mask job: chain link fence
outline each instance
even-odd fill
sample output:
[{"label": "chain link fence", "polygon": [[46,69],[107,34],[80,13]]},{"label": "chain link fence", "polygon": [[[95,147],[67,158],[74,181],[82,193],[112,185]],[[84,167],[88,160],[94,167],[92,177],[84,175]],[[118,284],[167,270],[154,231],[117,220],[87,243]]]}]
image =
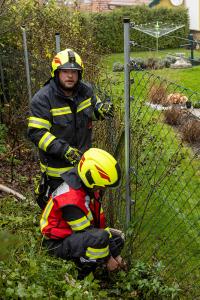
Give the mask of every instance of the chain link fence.
[{"label": "chain link fence", "polygon": [[[200,93],[191,90],[158,76],[156,72],[149,71],[138,68],[138,71],[132,71],[130,80],[131,86],[130,121],[130,179],[131,201],[131,218],[128,230],[128,246],[126,254],[130,260],[140,260],[152,264],[156,263],[163,265],[163,275],[167,281],[172,283],[176,282],[183,292],[183,299],[200,299],[200,269],[199,252],[200,240],[199,236],[200,194],[199,190],[200,178],[200,109],[196,109],[192,106],[200,101]],[[122,228],[126,228],[126,205],[125,178],[123,184],[114,194],[115,203],[112,207],[112,218],[114,225]],[[118,144],[118,158],[121,162],[124,175],[124,142]]]},{"label": "chain link fence", "polygon": [[[163,263],[163,275],[167,281],[177,283],[183,291],[185,299],[200,299],[200,257],[199,219],[200,211],[199,204],[200,194],[199,190],[200,178],[200,131],[199,109],[193,109],[193,104],[200,102],[200,94],[162,78],[154,73],[139,68],[131,73],[130,138],[130,157],[131,221],[127,232],[128,240],[128,249],[126,253],[130,260],[141,260],[150,263]],[[122,98],[123,94],[122,82],[108,78],[96,83],[96,89],[101,98],[111,94],[111,100],[115,99],[116,105],[115,118],[111,122],[107,121],[95,124],[94,131],[94,145],[113,153],[118,159],[122,167],[122,185],[116,190],[106,193],[110,202],[105,202],[106,209],[110,224],[122,229],[126,228],[126,200],[124,170],[124,124],[123,117],[124,111]],[[28,96],[26,84],[25,66],[23,53],[12,50],[0,53],[1,85],[1,116],[3,121],[5,114],[6,104],[14,103],[16,108],[23,103],[24,111],[28,113]],[[36,91],[46,80],[50,71],[47,61],[29,56],[32,92]],[[22,127],[26,127],[25,120]],[[117,84],[119,88],[115,88]]]},{"label": "chain link fence", "polygon": [[[200,98],[200,94],[165,80],[149,72],[140,73],[135,71],[132,89],[134,100],[131,106],[131,152],[132,180],[131,185],[133,198],[135,202],[132,214],[134,225],[133,247],[136,256],[148,261],[159,260],[164,262],[166,275],[172,280],[176,279],[185,289],[197,296],[200,282],[199,261],[199,215],[200,211],[199,204],[200,195],[199,191],[200,177],[200,140],[199,136],[200,130],[199,110],[187,109],[184,105],[197,102]],[[198,125],[194,139],[194,125],[197,121]],[[185,102],[181,104],[181,98],[185,97]],[[159,103],[155,104],[156,99]]]}]

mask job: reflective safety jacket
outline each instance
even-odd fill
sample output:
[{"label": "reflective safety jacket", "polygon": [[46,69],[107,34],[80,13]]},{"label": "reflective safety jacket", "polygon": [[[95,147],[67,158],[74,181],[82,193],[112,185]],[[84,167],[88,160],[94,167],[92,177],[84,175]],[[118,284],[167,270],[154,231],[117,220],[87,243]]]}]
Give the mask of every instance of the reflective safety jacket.
[{"label": "reflective safety jacket", "polygon": [[[118,238],[120,237],[112,236],[108,227],[106,227],[104,213],[100,201],[100,196],[98,192],[93,193],[84,186],[77,172],[77,166],[69,171],[61,175],[64,181],[53,193],[42,215],[40,222],[41,231],[45,239],[56,254],[61,257],[78,257],[82,256],[90,260],[103,259],[107,259],[111,253],[114,258],[120,254],[124,242]],[[57,247],[57,243],[61,244],[62,252]]]},{"label": "reflective safety jacket", "polygon": [[[96,228],[105,228],[105,218],[101,204],[98,200],[99,198],[99,192],[94,193],[94,197],[92,200],[83,188],[75,189],[71,187],[65,182],[60,185],[52,195],[42,215],[40,222],[40,226],[42,234],[47,237],[53,239],[61,239],[65,238],[70,235],[74,232],[79,232],[86,229],[92,225]],[[71,207],[73,206],[78,207],[83,213],[83,217],[76,220],[71,221],[67,221],[64,219],[62,209],[67,207]]]},{"label": "reflective safety jacket", "polygon": [[28,136],[35,144],[39,149],[41,171],[46,172],[48,176],[55,177],[60,177],[60,174],[72,168],[72,166],[66,159],[64,155],[69,145],[72,147],[78,148],[81,152],[84,152],[91,147],[92,121],[97,114],[95,114],[97,110],[96,106],[100,101],[94,94],[92,88],[88,85],[80,81],[77,87],[76,92],[73,97],[67,97],[57,85],[52,78],[50,82],[37,92],[33,97],[30,108],[31,112],[28,125]]}]

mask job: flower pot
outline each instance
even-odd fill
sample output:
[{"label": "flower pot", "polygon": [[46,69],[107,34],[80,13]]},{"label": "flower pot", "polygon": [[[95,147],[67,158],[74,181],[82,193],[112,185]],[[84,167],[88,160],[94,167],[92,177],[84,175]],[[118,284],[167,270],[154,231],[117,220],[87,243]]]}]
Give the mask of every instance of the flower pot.
[{"label": "flower pot", "polygon": [[192,106],[192,102],[190,101],[186,101],[186,108],[190,109]]}]

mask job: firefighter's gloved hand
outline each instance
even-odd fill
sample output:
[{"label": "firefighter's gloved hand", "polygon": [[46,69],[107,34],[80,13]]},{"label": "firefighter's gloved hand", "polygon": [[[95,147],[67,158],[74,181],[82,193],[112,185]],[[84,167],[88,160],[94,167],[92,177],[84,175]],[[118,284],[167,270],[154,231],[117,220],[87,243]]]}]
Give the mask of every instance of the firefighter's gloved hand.
[{"label": "firefighter's gloved hand", "polygon": [[115,257],[115,259],[119,265],[120,269],[124,270],[125,271],[129,270],[128,269],[127,263],[126,263],[124,259],[119,255],[120,256]]},{"label": "firefighter's gloved hand", "polygon": [[109,230],[112,235],[119,236],[121,237],[124,242],[125,240],[125,234],[120,230],[113,228],[109,228]]},{"label": "firefighter's gloved hand", "polygon": [[119,270],[120,269],[120,265],[119,264],[117,261],[118,260],[115,260],[112,256],[108,259],[107,263],[107,267],[108,271],[112,272],[115,271]]},{"label": "firefighter's gloved hand", "polygon": [[76,165],[80,160],[82,156],[82,153],[77,149],[69,146],[67,150],[64,155],[67,160],[73,165]]},{"label": "firefighter's gloved hand", "polygon": [[107,102],[103,102],[99,103],[97,107],[97,111],[101,118],[104,119],[108,119],[113,117],[114,115],[114,107],[112,102],[108,101]]}]

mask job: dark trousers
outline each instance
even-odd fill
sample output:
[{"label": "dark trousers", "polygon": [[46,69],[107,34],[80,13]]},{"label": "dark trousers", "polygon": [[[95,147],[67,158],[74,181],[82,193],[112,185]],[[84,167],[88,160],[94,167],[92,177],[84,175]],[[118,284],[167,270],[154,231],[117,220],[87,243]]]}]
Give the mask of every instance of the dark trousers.
[{"label": "dark trousers", "polygon": [[108,232],[104,230],[95,228],[86,231],[74,233],[70,236],[64,239],[60,240],[51,239],[43,241],[43,245],[48,248],[49,254],[66,260],[73,260],[77,266],[79,271],[79,279],[81,279],[96,269],[98,265],[103,265],[107,261],[108,257],[92,261],[86,258],[85,254],[87,247],[98,248],[105,248],[109,243],[110,253],[113,257],[115,257],[120,254],[122,247],[123,249],[124,242],[121,237],[117,236],[110,238]]}]

